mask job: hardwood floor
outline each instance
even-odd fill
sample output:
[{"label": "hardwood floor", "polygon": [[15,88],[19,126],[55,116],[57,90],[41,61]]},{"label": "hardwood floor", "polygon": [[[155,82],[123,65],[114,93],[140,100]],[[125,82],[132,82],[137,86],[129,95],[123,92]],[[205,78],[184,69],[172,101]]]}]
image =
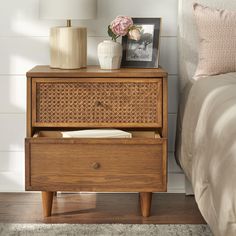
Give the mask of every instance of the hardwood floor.
[{"label": "hardwood floor", "polygon": [[205,223],[199,211],[195,202],[194,197],[189,197],[182,194],[153,194],[153,201],[152,205],[151,216],[148,218],[141,217],[138,194],[133,193],[123,194],[98,194],[94,193],[88,194],[58,194],[57,198],[54,195],[54,202],[52,212],[52,216],[44,219],[42,215],[41,196],[39,193],[0,193],[0,222],[5,223],[84,223],[88,224],[93,223],[108,223],[155,224],[203,224]]}]

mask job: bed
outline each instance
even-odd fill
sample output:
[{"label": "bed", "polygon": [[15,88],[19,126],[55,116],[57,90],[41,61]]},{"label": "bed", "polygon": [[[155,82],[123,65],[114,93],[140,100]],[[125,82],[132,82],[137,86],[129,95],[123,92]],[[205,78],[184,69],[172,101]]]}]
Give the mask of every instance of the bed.
[{"label": "bed", "polygon": [[178,119],[176,146],[176,158],[192,185],[197,204],[203,216],[213,232],[217,236],[236,236],[236,73],[230,73],[211,76],[196,81],[192,79],[198,62],[198,39],[196,27],[193,16],[192,7],[194,1],[212,7],[236,10],[236,0],[179,0],[179,68],[181,96]]}]

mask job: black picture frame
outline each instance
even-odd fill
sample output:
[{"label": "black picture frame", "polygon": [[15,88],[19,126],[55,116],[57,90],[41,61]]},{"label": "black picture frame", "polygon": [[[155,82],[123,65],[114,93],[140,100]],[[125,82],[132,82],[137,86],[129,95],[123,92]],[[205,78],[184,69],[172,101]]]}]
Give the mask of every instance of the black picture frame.
[{"label": "black picture frame", "polygon": [[[158,68],[159,62],[159,48],[160,40],[161,24],[162,18],[133,18],[134,25],[141,26],[142,34],[140,41],[131,40],[126,36],[122,37],[122,41],[123,53],[122,58],[121,67],[140,68]],[[145,42],[144,39],[146,38],[148,39]]]}]

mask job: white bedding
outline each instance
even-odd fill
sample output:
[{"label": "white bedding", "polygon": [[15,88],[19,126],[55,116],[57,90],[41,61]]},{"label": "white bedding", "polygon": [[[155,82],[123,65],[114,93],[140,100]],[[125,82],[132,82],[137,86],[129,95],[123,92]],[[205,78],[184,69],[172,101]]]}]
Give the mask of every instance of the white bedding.
[{"label": "white bedding", "polygon": [[236,73],[229,73],[229,74],[214,76],[202,79],[195,82],[182,97],[182,116],[180,115],[179,129],[178,132],[179,136],[177,144],[177,152],[180,163],[193,186],[195,197],[202,214],[216,236],[236,236]]}]

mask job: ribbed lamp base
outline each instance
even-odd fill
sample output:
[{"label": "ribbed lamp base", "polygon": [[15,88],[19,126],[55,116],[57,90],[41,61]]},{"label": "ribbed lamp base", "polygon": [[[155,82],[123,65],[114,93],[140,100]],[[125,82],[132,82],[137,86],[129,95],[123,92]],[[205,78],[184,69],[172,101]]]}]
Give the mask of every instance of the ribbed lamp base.
[{"label": "ribbed lamp base", "polygon": [[55,27],[50,29],[50,53],[51,61],[50,66],[51,68],[70,69],[74,69],[83,68],[87,66],[87,32],[86,28],[68,27]]}]

